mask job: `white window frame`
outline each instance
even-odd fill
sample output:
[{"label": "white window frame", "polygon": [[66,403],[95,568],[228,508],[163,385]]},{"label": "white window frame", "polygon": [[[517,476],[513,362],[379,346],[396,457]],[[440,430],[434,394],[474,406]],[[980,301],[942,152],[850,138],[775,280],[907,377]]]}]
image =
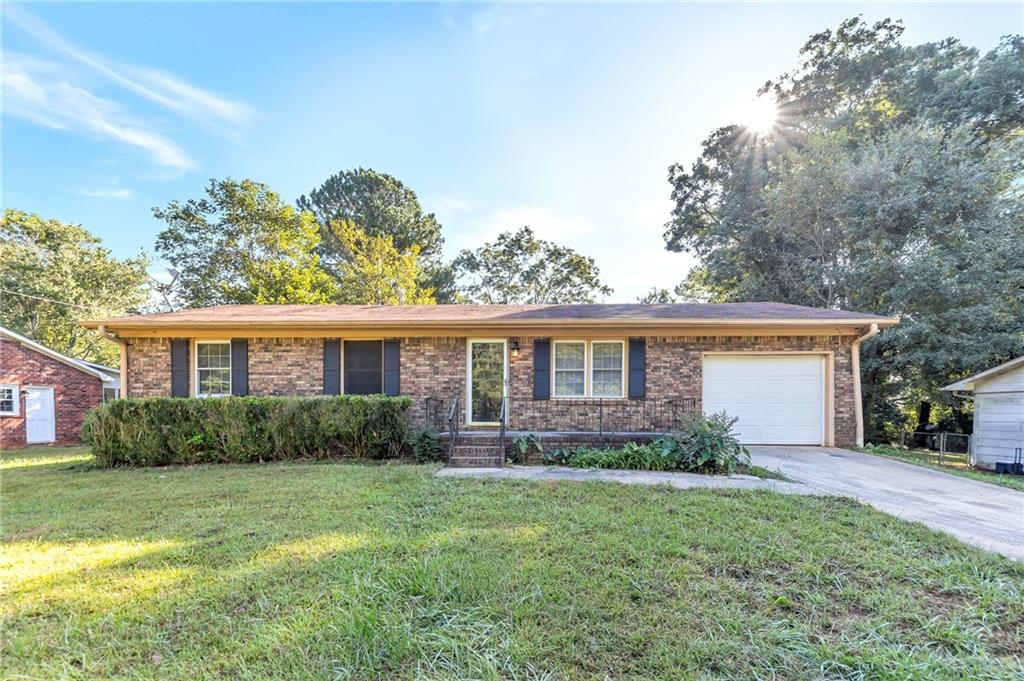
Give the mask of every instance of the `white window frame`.
[{"label": "white window frame", "polygon": [[[231,340],[204,339],[199,341],[198,339],[193,342],[193,363],[194,367],[193,376],[193,381],[194,387],[193,392],[196,397],[208,398],[225,397],[232,395],[232,372],[231,349]],[[198,349],[200,345],[227,345],[229,350],[228,355],[228,370],[229,376],[227,393],[207,394],[200,393],[200,383],[199,376],[200,368],[198,365]]]},{"label": "white window frame", "polygon": [[13,411],[0,411],[0,416],[18,416],[20,413],[20,386],[16,384],[0,384],[0,388],[9,388],[12,392]]},{"label": "white window frame", "polygon": [[[625,398],[627,377],[626,370],[627,359],[626,355],[627,349],[625,340],[606,339],[591,340],[588,344],[590,363],[590,369],[588,373],[588,395],[596,399],[621,399]],[[616,344],[620,345],[621,349],[620,362],[620,390],[618,395],[593,395],[593,374],[596,369],[593,360],[593,347],[595,343],[611,345]]]},{"label": "white window frame", "polygon": [[[590,390],[589,367],[589,345],[588,341],[581,339],[564,339],[560,340],[554,340],[552,344],[551,367],[551,388],[550,393],[553,399],[585,399],[589,396]],[[558,345],[582,345],[585,353],[583,353],[584,365],[582,369],[584,377],[584,390],[582,395],[557,395],[557,383],[556,379],[558,371],[557,366],[557,349]]]},{"label": "white window frame", "polygon": [[[627,341],[620,339],[602,339],[557,339],[552,341],[550,389],[551,399],[561,399],[565,400],[578,399],[594,399],[613,400],[626,398],[628,374]],[[622,357],[620,394],[616,396],[593,396],[593,343],[622,344]],[[584,344],[584,395],[557,395],[556,390],[556,349],[558,344]]]}]

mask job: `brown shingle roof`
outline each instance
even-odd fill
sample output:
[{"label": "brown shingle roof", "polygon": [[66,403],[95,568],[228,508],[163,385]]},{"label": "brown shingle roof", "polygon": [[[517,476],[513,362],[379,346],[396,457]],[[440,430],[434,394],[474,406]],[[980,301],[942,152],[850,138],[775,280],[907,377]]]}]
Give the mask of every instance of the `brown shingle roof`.
[{"label": "brown shingle roof", "polygon": [[396,306],[332,305],[228,305],[90,321],[85,324],[92,328],[102,324],[113,328],[136,327],[242,326],[256,325],[285,326],[433,325],[478,324],[486,325],[551,324],[583,325],[595,323],[627,324],[639,322],[667,325],[733,323],[822,323],[893,324],[896,320],[875,315],[778,303],[753,303],[699,304],[485,305],[418,305]]}]

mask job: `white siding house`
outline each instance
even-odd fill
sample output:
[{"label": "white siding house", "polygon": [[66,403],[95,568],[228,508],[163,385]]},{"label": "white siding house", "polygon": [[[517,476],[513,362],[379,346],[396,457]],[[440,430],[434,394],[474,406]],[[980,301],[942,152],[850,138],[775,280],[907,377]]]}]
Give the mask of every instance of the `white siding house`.
[{"label": "white siding house", "polygon": [[1024,448],[1024,356],[998,366],[948,386],[942,389],[967,397],[964,393],[972,393],[975,404],[974,415],[974,433],[971,446],[971,464],[992,470],[997,462],[1013,462],[1018,448]]}]

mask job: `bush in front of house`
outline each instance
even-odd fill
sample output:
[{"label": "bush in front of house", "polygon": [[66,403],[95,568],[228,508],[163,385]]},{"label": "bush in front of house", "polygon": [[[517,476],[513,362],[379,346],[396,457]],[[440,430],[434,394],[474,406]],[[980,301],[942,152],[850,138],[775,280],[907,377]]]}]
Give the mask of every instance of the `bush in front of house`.
[{"label": "bush in front of house", "polygon": [[733,474],[742,466],[750,466],[749,452],[738,440],[732,429],[736,421],[723,412],[707,416],[696,414],[685,415],[675,433],[646,443],[630,442],[619,448],[609,449],[582,447],[556,450],[545,454],[543,460],[544,464],[591,468]]},{"label": "bush in front of house", "polygon": [[89,412],[81,433],[100,464],[108,467],[211,463],[243,463],[308,458],[352,457],[382,459],[401,455],[408,439],[408,412],[412,401],[406,397],[362,396],[309,397],[150,398],[113,400]]}]

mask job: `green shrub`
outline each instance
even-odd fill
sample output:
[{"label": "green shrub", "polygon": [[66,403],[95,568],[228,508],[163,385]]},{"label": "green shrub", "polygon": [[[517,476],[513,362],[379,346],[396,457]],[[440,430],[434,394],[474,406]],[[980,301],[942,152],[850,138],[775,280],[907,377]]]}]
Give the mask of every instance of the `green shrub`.
[{"label": "green shrub", "polygon": [[700,413],[692,413],[684,416],[677,431],[669,440],[673,441],[677,449],[681,468],[689,471],[732,474],[741,465],[750,465],[749,451],[741,444],[733,431],[737,418],[729,417],[724,411],[707,416]]},{"label": "green shrub", "polygon": [[107,467],[208,463],[244,463],[302,458],[326,458],[342,456],[379,459],[400,456],[407,441],[410,398],[375,396],[325,396],[321,397],[256,397],[124,399],[108,402],[91,411],[83,424],[82,435],[99,462]]},{"label": "green shrub", "polygon": [[733,474],[740,466],[750,466],[749,451],[740,444],[731,429],[736,420],[721,413],[705,417],[700,414],[692,414],[685,417],[676,433],[645,443],[630,442],[619,448],[607,449],[584,447],[555,450],[544,454],[542,460],[544,464],[588,468],[621,469],[659,471],[678,471]]},{"label": "green shrub", "polygon": [[515,464],[526,463],[531,453],[543,454],[543,445],[539,437],[535,433],[516,437],[512,442],[508,457],[508,463]]},{"label": "green shrub", "polygon": [[410,441],[410,446],[415,460],[422,463],[439,461],[442,457],[442,449],[436,431],[430,427],[425,425],[419,427],[412,435]]}]

